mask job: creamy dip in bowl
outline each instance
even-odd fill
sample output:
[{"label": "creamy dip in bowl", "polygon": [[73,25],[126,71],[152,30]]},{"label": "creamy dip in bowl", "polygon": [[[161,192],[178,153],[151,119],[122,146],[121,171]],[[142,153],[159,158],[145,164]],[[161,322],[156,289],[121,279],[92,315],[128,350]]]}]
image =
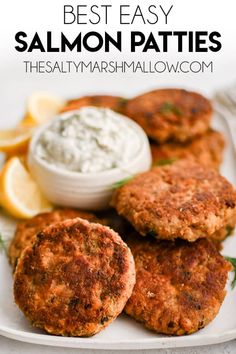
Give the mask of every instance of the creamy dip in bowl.
[{"label": "creamy dip in bowl", "polygon": [[93,107],[84,107],[79,110],[67,112],[55,118],[47,124],[39,128],[34,135],[30,145],[28,162],[31,171],[45,195],[48,199],[56,204],[64,206],[71,206],[86,209],[102,209],[108,206],[115,183],[138,173],[149,169],[151,165],[151,156],[148,138],[140,126],[130,119],[108,109]]}]

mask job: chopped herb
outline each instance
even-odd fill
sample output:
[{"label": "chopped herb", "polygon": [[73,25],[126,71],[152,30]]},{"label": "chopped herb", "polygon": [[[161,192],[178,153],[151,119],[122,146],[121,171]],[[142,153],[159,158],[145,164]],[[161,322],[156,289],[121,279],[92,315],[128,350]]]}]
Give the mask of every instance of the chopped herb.
[{"label": "chopped herb", "polygon": [[76,307],[79,303],[80,305],[80,299],[76,298],[72,298],[69,303],[69,306],[74,309],[76,309]]},{"label": "chopped herb", "polygon": [[118,104],[122,106],[126,104],[128,101],[128,99],[124,98],[120,98],[118,102]]},{"label": "chopped herb", "polygon": [[109,317],[102,317],[100,322],[102,326],[103,325],[105,325],[103,324],[109,320]]},{"label": "chopped herb", "polygon": [[133,179],[133,176],[129,177],[128,177],[113,184],[113,188],[116,189],[117,189],[123,186],[129,182],[129,181]]},{"label": "chopped herb", "polygon": [[234,229],[234,227],[226,226],[226,237],[231,235],[231,234]]},{"label": "chopped herb", "polygon": [[154,237],[154,239],[157,235],[157,234],[155,230],[149,230],[146,234],[147,237]]},{"label": "chopped herb", "polygon": [[163,166],[171,164],[177,160],[177,158],[171,158],[167,159],[162,159],[158,160],[155,164],[154,162],[154,166]]},{"label": "chopped herb", "polygon": [[232,258],[232,257],[225,256],[224,258],[231,263],[233,267],[234,277],[231,284],[231,287],[233,290],[236,284],[236,258]]},{"label": "chopped herb", "polygon": [[3,238],[1,234],[0,235],[0,251],[4,251],[6,254],[7,251],[6,242]]},{"label": "chopped herb", "polygon": [[160,108],[159,112],[162,114],[167,114],[172,113],[178,116],[181,116],[182,114],[182,112],[180,108],[169,102],[165,102],[165,104],[164,102]]}]

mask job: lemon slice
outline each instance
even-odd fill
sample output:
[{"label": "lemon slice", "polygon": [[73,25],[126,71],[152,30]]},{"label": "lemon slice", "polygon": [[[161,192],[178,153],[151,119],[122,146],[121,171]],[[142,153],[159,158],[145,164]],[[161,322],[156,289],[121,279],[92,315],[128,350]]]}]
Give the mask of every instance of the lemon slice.
[{"label": "lemon slice", "polygon": [[58,97],[46,92],[35,92],[29,97],[27,101],[26,112],[25,116],[20,124],[24,126],[35,124],[35,125],[42,124],[46,122],[50,119],[54,117],[58,113],[59,113],[64,105],[64,101]]},{"label": "lemon slice", "polygon": [[4,208],[13,216],[19,218],[27,219],[32,217],[39,213],[51,210],[53,205],[45,199],[40,190],[38,186],[33,179],[18,157],[12,157],[5,165],[1,173],[0,181],[1,203]]},{"label": "lemon slice", "polygon": [[15,129],[9,130],[0,130],[0,152],[4,152],[8,155],[12,155],[25,154],[27,150],[28,146],[28,144],[33,133],[34,129],[31,125],[26,127],[19,127]]}]

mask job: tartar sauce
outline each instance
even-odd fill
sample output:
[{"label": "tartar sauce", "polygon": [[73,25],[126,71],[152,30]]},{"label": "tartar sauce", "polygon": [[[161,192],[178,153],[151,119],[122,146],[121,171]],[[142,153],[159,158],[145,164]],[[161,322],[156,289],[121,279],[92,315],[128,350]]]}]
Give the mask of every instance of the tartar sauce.
[{"label": "tartar sauce", "polygon": [[35,147],[35,153],[37,157],[61,169],[86,173],[100,172],[119,167],[120,168],[124,167],[136,157],[140,148],[140,140],[138,134],[129,123],[130,122],[118,114],[108,109],[92,107],[83,107],[75,114],[73,113],[65,118],[55,119],[40,136]]}]

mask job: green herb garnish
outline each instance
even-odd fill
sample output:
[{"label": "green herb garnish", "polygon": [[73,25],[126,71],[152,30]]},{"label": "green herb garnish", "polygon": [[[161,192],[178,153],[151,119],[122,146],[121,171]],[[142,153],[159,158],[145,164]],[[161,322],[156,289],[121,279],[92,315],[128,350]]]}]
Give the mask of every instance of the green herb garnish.
[{"label": "green herb garnish", "polygon": [[172,113],[178,116],[181,116],[182,114],[182,112],[180,108],[169,102],[166,102],[162,104],[159,111],[162,114],[167,114]]},{"label": "green herb garnish", "polygon": [[236,258],[232,258],[232,257],[225,256],[224,258],[231,263],[234,269],[233,268],[234,276],[234,277],[231,284],[231,287],[233,290],[236,284]]},{"label": "green herb garnish", "polygon": [[113,189],[117,189],[123,186],[129,182],[129,181],[133,179],[134,176],[130,177],[128,177],[113,184]]},{"label": "green herb garnish", "polygon": [[0,251],[5,251],[3,252],[7,253],[6,241],[4,240],[1,234],[0,235]]},{"label": "green herb garnish", "polygon": [[153,166],[163,166],[171,164],[177,160],[177,158],[176,158],[172,157],[174,158],[165,159],[161,159],[159,160],[155,163],[154,164]]},{"label": "green herb garnish", "polygon": [[226,226],[226,237],[229,236],[230,236],[234,229],[234,227]]},{"label": "green herb garnish", "polygon": [[129,101],[127,98],[120,98],[118,102],[118,104],[123,106],[124,105]]},{"label": "green herb garnish", "polygon": [[153,230],[149,230],[146,234],[147,237],[154,237],[154,239],[157,235],[157,232]]}]

